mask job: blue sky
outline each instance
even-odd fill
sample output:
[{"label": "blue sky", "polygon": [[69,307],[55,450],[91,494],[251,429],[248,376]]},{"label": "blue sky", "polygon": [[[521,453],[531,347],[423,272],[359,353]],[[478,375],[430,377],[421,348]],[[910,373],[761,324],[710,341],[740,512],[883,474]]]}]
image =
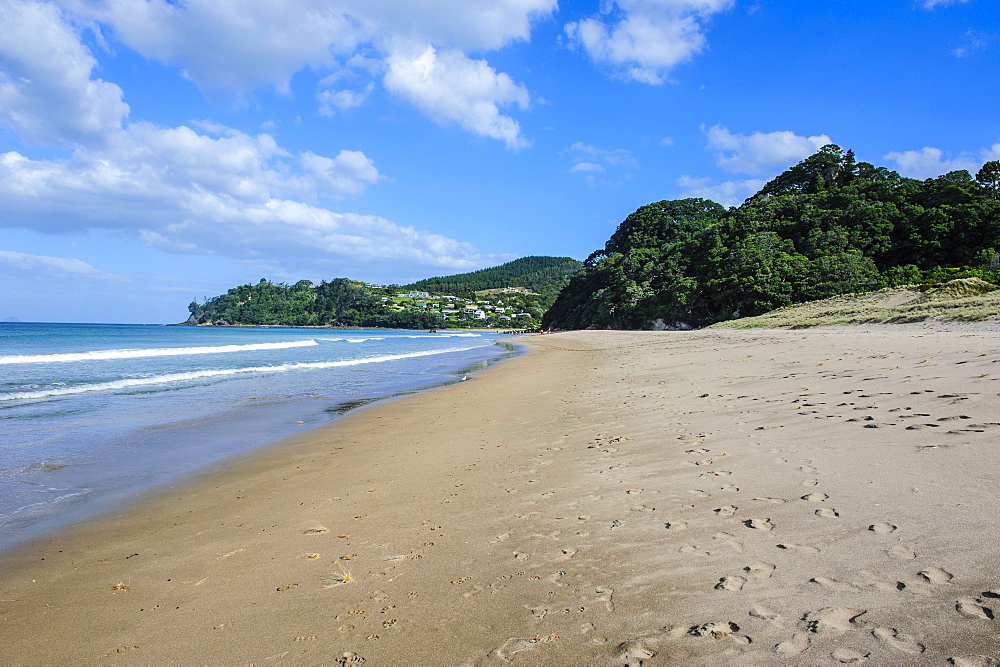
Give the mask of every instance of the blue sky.
[{"label": "blue sky", "polygon": [[1000,5],[992,0],[246,0],[0,0],[0,321],[173,322],[185,319],[187,304],[248,281],[349,278],[388,283],[470,271],[528,255],[587,257],[635,208],[654,201],[697,196],[736,206],[774,176],[829,142],[854,150],[859,158],[922,179],[1000,158]]}]

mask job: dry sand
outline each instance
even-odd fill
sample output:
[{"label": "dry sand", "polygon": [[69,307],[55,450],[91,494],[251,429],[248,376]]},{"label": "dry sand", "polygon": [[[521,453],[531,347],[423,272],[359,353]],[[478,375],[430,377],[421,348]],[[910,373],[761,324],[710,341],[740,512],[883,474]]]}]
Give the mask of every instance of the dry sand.
[{"label": "dry sand", "polygon": [[531,352],[459,384],[357,410],[334,424],[239,461],[129,510],[3,555],[0,561],[0,663],[161,662],[288,663],[658,663],[941,663],[950,658],[984,664],[1000,655],[1000,500],[997,493],[1000,464],[1000,336],[987,328],[886,327],[811,331],[577,332],[530,338]]}]

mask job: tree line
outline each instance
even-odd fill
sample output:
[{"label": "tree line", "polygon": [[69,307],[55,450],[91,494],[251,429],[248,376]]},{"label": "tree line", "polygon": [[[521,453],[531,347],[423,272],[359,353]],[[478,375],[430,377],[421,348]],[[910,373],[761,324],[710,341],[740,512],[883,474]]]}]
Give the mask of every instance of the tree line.
[{"label": "tree line", "polygon": [[508,287],[522,287],[542,295],[545,308],[552,303],[555,297],[582,265],[580,261],[565,257],[528,256],[499,266],[456,275],[428,278],[403,287],[407,289],[446,294],[464,295],[486,290]]},{"label": "tree line", "polygon": [[892,285],[938,281],[954,277],[977,276],[996,283],[1000,277],[1000,161],[987,162],[974,177],[963,169],[922,181],[903,177],[888,169],[857,161],[852,151],[829,145],[773,179],[740,206],[728,209],[705,199],[668,200],[645,205],[626,218],[602,249],[592,253],[543,317],[544,328],[648,328],[659,320],[668,327],[697,327],[732,318],[762,314],[781,306]]},{"label": "tree line", "polygon": [[224,294],[189,304],[188,324],[363,327],[414,329],[436,328],[446,324],[440,313],[418,308],[393,309],[392,296],[409,290],[474,298],[474,292],[514,286],[536,292],[538,296],[510,295],[507,300],[529,309],[533,319],[539,317],[583,263],[569,258],[526,257],[495,267],[453,276],[432,278],[404,286],[393,285],[382,288],[371,288],[362,283],[345,278],[338,278],[316,284],[308,280],[301,280],[291,285],[261,279],[257,284],[245,284],[230,289]]},{"label": "tree line", "polygon": [[247,284],[232,288],[224,294],[213,297],[200,304],[196,301],[190,303],[188,324],[364,327],[371,328],[430,329],[441,325],[441,319],[433,313],[422,311],[394,311],[385,307],[381,297],[360,283],[343,277],[316,284],[304,279],[292,285],[271,282],[263,278],[255,285]]}]

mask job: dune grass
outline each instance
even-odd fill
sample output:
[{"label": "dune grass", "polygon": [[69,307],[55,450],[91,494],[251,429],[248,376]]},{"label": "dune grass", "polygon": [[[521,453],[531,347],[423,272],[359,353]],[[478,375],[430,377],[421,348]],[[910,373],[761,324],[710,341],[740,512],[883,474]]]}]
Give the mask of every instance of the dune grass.
[{"label": "dune grass", "polygon": [[905,286],[890,288],[868,293],[844,295],[807,303],[789,306],[757,316],[716,323],[707,328],[790,328],[795,329],[825,326],[905,323],[932,321],[941,322],[961,322],[1000,321],[1000,287],[977,279],[959,279],[936,285]]}]

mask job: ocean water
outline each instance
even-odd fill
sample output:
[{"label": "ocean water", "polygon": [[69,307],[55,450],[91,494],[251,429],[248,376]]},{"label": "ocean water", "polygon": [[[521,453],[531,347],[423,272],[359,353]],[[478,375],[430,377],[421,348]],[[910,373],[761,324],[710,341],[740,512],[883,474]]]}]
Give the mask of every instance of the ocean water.
[{"label": "ocean water", "polygon": [[451,382],[516,352],[495,333],[261,328],[225,328],[84,324],[0,323],[0,550],[78,522],[129,502],[143,493],[193,475],[226,458],[325,423],[354,406]]}]

